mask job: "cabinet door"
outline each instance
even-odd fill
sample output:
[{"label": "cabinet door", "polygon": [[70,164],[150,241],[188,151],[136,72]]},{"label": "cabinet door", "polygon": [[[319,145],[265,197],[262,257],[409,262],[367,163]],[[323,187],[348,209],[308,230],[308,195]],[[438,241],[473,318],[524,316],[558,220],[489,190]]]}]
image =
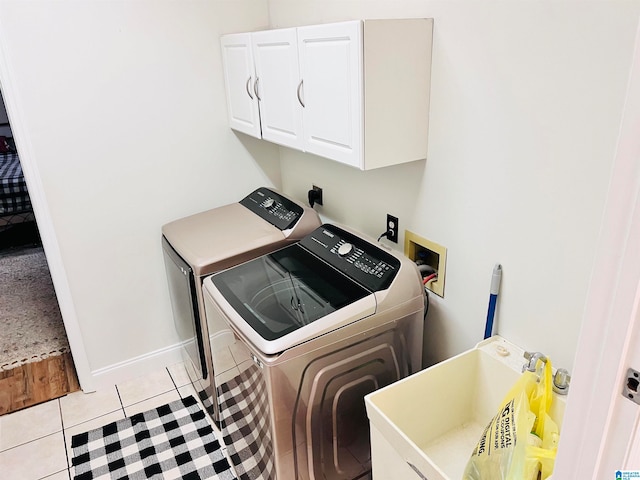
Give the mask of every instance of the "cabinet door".
[{"label": "cabinet door", "polygon": [[260,107],[260,116],[263,139],[301,150],[303,141],[302,134],[302,106],[299,102],[298,89],[300,82],[296,28],[274,30],[258,32],[252,34],[253,51],[256,70],[257,93]]},{"label": "cabinet door", "polygon": [[301,76],[303,81],[302,95],[305,106],[303,113],[304,136],[305,142],[304,149],[309,152],[363,169],[362,153],[363,131],[362,37],[362,23],[357,21],[303,27],[298,28],[298,45]]},{"label": "cabinet door", "polygon": [[254,65],[250,33],[225,35],[221,37],[222,59],[225,83],[229,124],[231,128],[259,138],[261,137],[260,122],[258,102],[255,93],[255,84]]}]

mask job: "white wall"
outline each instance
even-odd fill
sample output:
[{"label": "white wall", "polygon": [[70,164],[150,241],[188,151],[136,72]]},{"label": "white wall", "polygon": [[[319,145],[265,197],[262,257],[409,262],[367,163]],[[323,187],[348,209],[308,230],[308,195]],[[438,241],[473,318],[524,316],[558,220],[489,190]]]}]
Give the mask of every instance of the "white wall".
[{"label": "white wall", "polygon": [[[492,265],[500,261],[505,269],[498,313],[497,331],[525,348],[546,351],[558,366],[571,367],[612,162],[640,6],[639,2],[527,2],[394,0],[324,1],[291,0],[193,1],[146,0],[89,2],[65,0],[54,2],[6,0],[0,3],[0,38],[7,67],[1,86],[11,85],[13,116],[22,118],[24,137],[18,139],[39,173],[91,369],[95,371],[171,345],[175,341],[159,242],[160,226],[171,219],[235,200],[258,184],[279,184],[297,198],[304,199],[312,182],[324,187],[325,203],[321,213],[375,236],[382,232],[386,212],[399,216],[402,225],[449,248],[445,299],[433,296],[428,328],[430,361],[437,361],[471,346],[482,337]],[[227,126],[217,37],[224,33],[361,18],[435,17],[429,159],[421,162],[364,173],[322,159],[233,134]]]},{"label": "white wall", "polygon": [[428,160],[370,172],[360,172],[323,159],[281,148],[283,190],[302,199],[312,183],[324,187],[323,215],[377,237],[383,230],[387,211],[399,217],[401,230],[411,230],[448,248],[445,299],[433,296],[427,327],[427,357],[432,363],[471,347],[483,337],[492,267],[499,261],[504,270],[496,327],[498,333],[526,349],[544,351],[560,367],[571,369],[613,160],[640,9],[640,2],[457,1],[353,1],[269,0],[272,28],[363,18],[434,17],[434,32]]},{"label": "white wall", "polygon": [[219,49],[219,34],[265,27],[268,23],[266,3],[248,0],[231,2],[150,0],[89,2],[64,0],[54,2],[6,0],[0,3],[0,37],[7,67],[5,77],[1,79],[11,121],[19,118],[25,134],[17,141],[41,178],[45,202],[52,220],[90,368],[94,371],[166,347],[176,342],[161,251],[160,227],[168,221],[238,199],[259,185],[279,184],[278,150],[271,145],[238,137],[227,128]]}]

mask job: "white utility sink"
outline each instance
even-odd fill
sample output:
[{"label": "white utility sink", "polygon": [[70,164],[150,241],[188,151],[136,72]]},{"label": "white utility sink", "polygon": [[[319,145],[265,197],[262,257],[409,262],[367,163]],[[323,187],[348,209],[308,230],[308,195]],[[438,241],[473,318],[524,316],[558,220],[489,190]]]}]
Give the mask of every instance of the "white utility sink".
[{"label": "white utility sink", "polygon": [[[484,429],[495,415],[504,397],[519,377],[526,362],[523,350],[498,336],[494,336],[478,344],[475,348],[365,396],[365,401],[371,428],[371,440],[373,480],[398,479],[458,480],[462,478],[466,464]],[[554,393],[550,414],[560,428],[566,403],[565,397]]]}]

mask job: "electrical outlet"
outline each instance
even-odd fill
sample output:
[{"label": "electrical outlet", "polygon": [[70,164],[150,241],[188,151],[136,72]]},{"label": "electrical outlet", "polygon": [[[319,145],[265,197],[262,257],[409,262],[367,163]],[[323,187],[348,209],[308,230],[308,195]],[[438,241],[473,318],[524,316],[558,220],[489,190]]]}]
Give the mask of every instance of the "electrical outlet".
[{"label": "electrical outlet", "polygon": [[323,205],[323,192],[322,188],[312,184],[312,188],[315,193],[314,195],[315,197],[315,203],[319,205]]},{"label": "electrical outlet", "polygon": [[398,218],[387,213],[387,227],[386,225],[387,239],[397,244],[398,240]]}]

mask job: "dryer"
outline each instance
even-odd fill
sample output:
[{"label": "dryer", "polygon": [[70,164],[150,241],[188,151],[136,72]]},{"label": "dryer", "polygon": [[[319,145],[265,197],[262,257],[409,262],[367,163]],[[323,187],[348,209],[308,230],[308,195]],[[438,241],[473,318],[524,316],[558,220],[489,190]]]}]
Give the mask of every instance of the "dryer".
[{"label": "dryer", "polygon": [[182,355],[189,377],[208,412],[217,421],[219,417],[218,405],[215,399],[215,377],[217,373],[213,360],[219,355],[226,353],[226,346],[233,337],[227,325],[206,321],[202,285],[205,278],[214,273],[275,250],[299,240],[322,224],[315,210],[298,203],[271,189],[263,187],[257,189],[238,202],[223,206],[173,221],[162,227],[162,245],[175,325],[181,344]]},{"label": "dryer", "polygon": [[227,325],[234,337],[229,347],[236,364],[226,364],[217,390],[223,440],[239,479],[351,479],[368,477],[370,470],[369,424],[364,403],[365,395],[421,369],[425,293],[417,266],[405,257],[387,250],[357,232],[325,223],[295,245],[288,246],[209,277],[204,283],[206,316]]}]

